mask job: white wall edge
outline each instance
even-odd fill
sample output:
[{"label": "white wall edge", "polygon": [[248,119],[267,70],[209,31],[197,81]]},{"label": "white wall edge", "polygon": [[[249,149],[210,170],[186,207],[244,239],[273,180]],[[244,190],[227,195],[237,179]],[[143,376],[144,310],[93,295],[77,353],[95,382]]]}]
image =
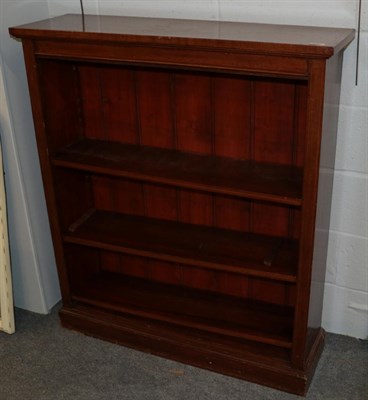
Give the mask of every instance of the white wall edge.
[{"label": "white wall edge", "polygon": [[[35,310],[35,311],[47,313],[48,311],[45,300],[44,293],[38,267],[38,259],[36,249],[34,243],[33,236],[26,197],[24,191],[24,186],[17,148],[16,139],[14,134],[12,114],[7,102],[8,94],[5,72],[2,60],[1,45],[0,48],[0,72],[2,76],[0,90],[3,90],[5,96],[2,102],[1,102],[4,114],[0,113],[0,127],[4,134],[2,141],[4,150],[8,153],[6,159],[9,161],[10,156],[13,160],[11,167],[11,177],[8,168],[10,168],[9,162],[5,162],[4,168],[5,174],[5,184],[9,186],[10,184],[10,179],[12,179],[12,185],[17,185],[17,190],[20,196],[20,201],[22,205],[24,217],[24,223],[25,233],[30,243],[31,253],[32,258],[28,261],[33,265],[33,269],[35,274],[38,288],[41,294],[40,298],[41,310]],[[26,304],[17,304],[17,300],[15,297],[15,305],[25,309]],[[14,251],[14,247],[10,242],[11,252]]]}]

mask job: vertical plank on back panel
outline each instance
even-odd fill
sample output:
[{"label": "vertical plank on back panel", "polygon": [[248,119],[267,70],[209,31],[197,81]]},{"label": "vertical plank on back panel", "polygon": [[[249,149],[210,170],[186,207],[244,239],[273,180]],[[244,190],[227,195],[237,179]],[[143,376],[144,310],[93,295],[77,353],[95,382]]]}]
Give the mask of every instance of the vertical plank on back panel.
[{"label": "vertical plank on back panel", "polygon": [[[251,128],[250,124],[251,106],[251,87],[250,80],[245,77],[230,77],[218,76],[213,81],[214,135],[214,144],[215,154],[222,157],[229,157],[247,160],[250,156],[250,140]],[[250,203],[244,199],[238,199],[230,197],[216,195],[214,198],[215,216],[215,225],[222,228],[237,230],[242,231],[247,231],[249,227],[249,207]],[[222,274],[218,276],[218,290],[231,295],[243,297],[247,297],[249,279],[244,276],[232,274]]]},{"label": "vertical plank on back panel", "polygon": [[[295,87],[294,82],[282,82],[262,80],[256,80],[254,84],[253,125],[252,157],[255,161],[289,165],[293,164],[294,146],[294,121]],[[252,232],[277,236],[288,236],[290,232],[290,209],[285,207],[254,202],[252,206],[251,226]],[[289,302],[289,292],[286,285],[276,284],[263,280],[253,280],[249,288],[252,297],[256,299],[259,293],[267,293],[267,301],[284,305]]]},{"label": "vertical plank on back panel", "polygon": [[213,108],[214,118],[214,146],[216,155],[241,159],[249,159],[250,123],[251,100],[250,85],[250,80],[243,77],[227,77],[217,76],[213,78]]},{"label": "vertical plank on back panel", "polygon": [[92,176],[91,180],[93,188],[93,195],[95,208],[108,211],[114,211],[114,205],[113,186],[113,182],[111,178],[107,178],[102,176]]},{"label": "vertical plank on back panel", "polygon": [[91,277],[99,272],[101,267],[100,262],[100,251],[97,249],[70,244],[65,244],[65,253],[68,263],[69,267],[68,274],[69,272],[70,283],[74,291],[76,291],[78,286],[84,284],[86,280],[90,279]]},{"label": "vertical plank on back panel", "polygon": [[99,67],[91,65],[81,65],[79,68],[79,82],[82,101],[81,101],[84,120],[84,127],[85,135],[87,138],[100,139],[105,139],[104,117],[101,110],[103,110],[102,103],[101,80],[101,72]]},{"label": "vertical plank on back panel", "polygon": [[[273,163],[291,165],[293,161],[294,127],[294,108],[295,86],[293,83],[259,81],[255,81],[254,110],[254,125],[252,158],[256,161]],[[252,228],[254,232],[274,235],[278,236],[287,234],[289,229],[289,209],[282,207],[259,204],[255,203],[253,207],[252,224]]]},{"label": "vertical plank on back panel", "polygon": [[[114,185],[115,183],[113,179],[100,176],[92,176],[91,178],[93,190],[94,205],[96,209],[104,210],[109,211],[115,211],[115,206]],[[115,272],[119,272],[121,267],[120,260],[120,256],[117,254],[106,252],[100,251],[100,257],[101,269]]]},{"label": "vertical plank on back panel", "polygon": [[213,207],[212,196],[204,193],[191,191],[187,190],[183,190],[180,192],[180,196],[179,213],[181,222],[196,224],[211,226],[213,225]]},{"label": "vertical plank on back panel", "polygon": [[[179,205],[179,217],[182,222],[202,225],[213,226],[213,200],[211,195],[198,192],[181,190],[180,192]],[[182,282],[184,286],[188,286],[200,289],[211,290],[215,290],[217,287],[217,273],[212,271],[188,267],[184,266],[182,269]]]},{"label": "vertical plank on back panel", "polygon": [[39,69],[42,82],[41,90],[43,102],[49,106],[44,108],[44,121],[48,134],[48,148],[51,153],[78,140],[82,134],[82,113],[80,106],[78,88],[78,75],[76,69],[72,63],[59,63],[52,60],[43,60],[39,62]]},{"label": "vertical plank on back panel", "polygon": [[[213,137],[212,133],[213,117],[211,106],[211,77],[199,75],[201,74],[180,73],[175,75],[174,87],[175,99],[174,98],[176,121],[175,121],[177,140],[177,146],[178,150],[190,152],[194,152],[206,154],[213,154]],[[180,191],[180,219],[185,222],[209,225],[213,224],[213,202],[212,195],[189,191]]]},{"label": "vertical plank on back panel", "polygon": [[252,224],[253,232],[275,236],[282,237],[287,237],[289,234],[289,208],[284,206],[273,205],[267,204],[269,203],[254,202],[252,208]]},{"label": "vertical plank on back panel", "polygon": [[217,272],[217,291],[221,293],[227,294],[233,296],[244,298],[247,298],[249,295],[249,288],[248,290],[249,282],[249,278],[240,275],[227,273],[221,273]]},{"label": "vertical plank on back panel", "polygon": [[[172,108],[171,85],[171,72],[163,70],[139,70],[137,73],[137,81],[136,85],[140,124],[140,144],[148,146],[167,148],[175,148],[174,122],[174,118],[171,113]],[[143,186],[145,215],[150,217],[173,220],[177,220],[177,193],[176,189],[152,184],[144,184]],[[163,282],[178,284],[180,283],[180,267],[163,261],[147,260],[146,262],[147,268],[150,272],[151,279]]]},{"label": "vertical plank on back panel", "polygon": [[245,232],[249,231],[249,214],[250,202],[246,200],[229,197],[226,196],[216,195],[214,199],[215,207],[215,226],[222,228]]},{"label": "vertical plank on back panel", "polygon": [[115,205],[114,206],[114,211],[121,213],[124,213],[136,215],[144,215],[144,198],[142,188],[142,184],[138,182],[122,179],[112,179],[113,188]]},{"label": "vertical plank on back panel", "polygon": [[[280,282],[255,278],[251,280],[250,291],[252,299],[260,301],[274,304],[291,305],[293,299],[289,296],[289,292],[291,288],[291,284]],[[287,292],[288,296],[285,296]]]},{"label": "vertical plank on back panel", "polygon": [[[214,123],[214,151],[217,156],[224,157],[230,157],[240,159],[249,159],[250,155],[250,150],[249,146],[250,138],[250,122],[251,102],[250,83],[249,79],[241,77],[228,77],[216,76],[213,80],[213,101]],[[215,204],[216,226],[233,229],[246,230],[249,224],[249,207],[246,201],[223,196],[215,196]]]},{"label": "vertical plank on back panel", "polygon": [[293,164],[302,168],[304,164],[304,156],[305,136],[307,120],[307,85],[304,81],[295,85],[295,104],[294,135],[294,155]]},{"label": "vertical plank on back panel", "polygon": [[[249,201],[217,195],[214,197],[215,213],[215,226],[223,228],[245,232],[249,230]],[[247,277],[235,274],[218,274],[218,289],[220,292],[236,296],[247,297],[249,277]]]},{"label": "vertical plank on back panel", "polygon": [[[212,89],[211,84],[211,77],[193,73],[176,73],[174,79],[174,97],[175,113],[176,117],[175,124],[177,139],[177,148],[182,151],[209,154],[213,154],[213,116],[211,102]],[[209,194],[181,190],[179,193],[179,219],[184,222],[189,223],[213,226],[213,196]],[[215,272],[185,267],[182,267],[182,281],[183,285],[207,290],[214,290],[217,285]]]},{"label": "vertical plank on back panel", "polygon": [[[250,81],[246,78],[233,77],[231,78],[225,78],[221,76],[217,76],[213,80],[214,146],[214,152],[216,156],[229,157],[240,159],[250,159],[250,146],[249,146],[251,131],[251,102]],[[216,226],[246,231],[249,224],[249,203],[245,200],[241,200],[229,197],[221,196],[215,196],[215,206]]]},{"label": "vertical plank on back panel", "polygon": [[176,221],[178,213],[177,204],[177,195],[176,190],[171,188],[158,185],[148,184],[144,184],[145,202],[145,210],[146,216],[167,220]]},{"label": "vertical plank on back panel", "polygon": [[[123,179],[116,179],[114,182],[115,204],[115,212],[124,213],[134,215],[145,215],[145,202],[142,183]],[[150,278],[151,275],[147,267],[149,266],[150,261],[143,258],[122,254],[120,256],[121,271],[125,274],[138,277],[146,278]]]},{"label": "vertical plank on back panel", "polygon": [[[67,229],[89,210],[94,207],[93,202],[93,197],[91,191],[91,183],[88,175],[82,172],[59,168],[54,170],[55,191],[58,203],[64,206],[60,208],[59,215],[59,219],[61,227],[64,231]],[[79,198],[77,203],[74,198]]]},{"label": "vertical plank on back panel", "polygon": [[141,144],[151,146],[166,148],[171,148],[175,145],[173,125],[173,118],[171,114],[171,74],[169,71],[147,70],[141,70],[137,72],[137,91],[141,129]]},{"label": "vertical plank on back panel", "polygon": [[117,67],[104,68],[101,78],[102,97],[104,122],[106,139],[124,143],[137,143],[138,131],[138,125],[135,93],[134,76],[134,72],[132,69]]},{"label": "vertical plank on back panel", "polygon": [[[139,107],[140,121],[140,142],[142,145],[167,148],[175,148],[175,141],[173,125],[173,118],[171,114],[171,74],[166,71],[143,70],[138,72],[137,89],[137,95]],[[145,204],[145,212],[147,216],[173,220],[177,220],[177,197],[175,189],[151,184],[144,184]]]},{"label": "vertical plank on back panel", "polygon": [[200,74],[190,73],[179,73],[175,75],[175,104],[176,126],[178,149],[185,151],[208,154],[212,153],[213,146],[212,125],[211,94],[211,78]]},{"label": "vertical plank on back panel", "polygon": [[[224,77],[219,75],[213,78],[213,99],[214,139],[214,151],[215,155],[223,157],[230,157],[240,159],[249,159],[250,155],[250,146],[251,120],[250,116],[251,110],[251,86],[249,78],[236,76],[230,77]],[[217,227],[242,231],[249,231],[249,207],[250,203],[244,199],[238,199],[230,197],[215,195],[214,198],[214,223]],[[218,274],[218,290],[224,293],[242,297],[246,296],[248,289],[248,278],[246,277],[234,274]]]},{"label": "vertical plank on back panel", "polygon": [[[129,68],[120,68],[110,67],[104,69],[100,78],[102,113],[103,117],[104,137],[106,139],[126,143],[139,143],[139,118],[136,100],[136,83],[135,81],[136,73],[135,69]],[[137,182],[120,179],[109,179],[110,191],[110,195],[113,202],[109,205],[112,211],[116,212],[140,215],[144,215],[144,201],[141,183]],[[111,266],[108,270],[113,270],[135,276],[149,277],[144,264],[144,260],[124,254],[102,253],[103,260]]]},{"label": "vertical plank on back panel", "polygon": [[[142,145],[166,148],[175,148],[174,126],[173,117],[171,114],[171,73],[164,71],[151,70],[145,71],[141,70],[138,74],[137,87],[137,95],[139,107],[140,121],[140,142]],[[145,212],[147,216],[173,220],[177,220],[177,197],[175,189],[151,184],[144,184],[145,204]]]},{"label": "vertical plank on back panel", "polygon": [[[307,91],[307,85],[304,81],[300,83],[296,84],[295,93],[295,108],[294,112],[295,116],[294,121],[294,147],[293,164],[299,167],[303,167],[304,163],[304,157],[305,135],[306,129]],[[295,238],[300,238],[301,214],[301,209],[296,209],[291,212],[290,235]]]},{"label": "vertical plank on back panel", "polygon": [[293,116],[294,104],[295,87],[294,83],[259,81],[255,81],[255,95],[254,99],[255,103],[254,117],[255,129],[253,155],[255,160],[273,163],[288,165],[292,162],[293,148],[293,140],[294,114]]}]

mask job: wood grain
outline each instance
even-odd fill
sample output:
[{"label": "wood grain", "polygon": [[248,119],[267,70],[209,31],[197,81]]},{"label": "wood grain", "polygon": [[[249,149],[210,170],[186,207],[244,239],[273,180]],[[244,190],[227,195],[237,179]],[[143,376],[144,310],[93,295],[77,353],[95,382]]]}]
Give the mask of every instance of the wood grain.
[{"label": "wood grain", "polygon": [[218,157],[207,156],[142,146],[128,145],[104,141],[84,140],[60,150],[53,160],[53,165],[116,176],[135,179],[181,187],[231,195],[246,198],[271,201],[279,203],[300,206],[302,201],[300,187],[300,169],[294,167],[263,163],[257,163]]}]

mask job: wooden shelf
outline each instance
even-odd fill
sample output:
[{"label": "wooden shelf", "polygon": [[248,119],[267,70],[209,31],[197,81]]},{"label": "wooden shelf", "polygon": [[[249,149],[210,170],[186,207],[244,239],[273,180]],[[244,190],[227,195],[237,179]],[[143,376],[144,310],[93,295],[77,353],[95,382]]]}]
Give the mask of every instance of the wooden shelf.
[{"label": "wooden shelf", "polygon": [[296,240],[244,233],[217,228],[193,225],[144,217],[121,214],[110,212],[90,210],[68,229],[64,236],[66,242],[94,247],[119,252],[217,270],[272,279],[287,282],[296,282],[296,274],[298,247]]},{"label": "wooden shelf", "polygon": [[186,188],[264,201],[269,201],[287,205],[300,206],[302,202],[301,194],[302,190],[302,170],[296,167],[267,164],[235,159],[190,153],[186,153],[174,150],[97,140],[85,139],[58,151],[53,159],[53,165],[58,166],[128,178]]},{"label": "wooden shelf", "polygon": [[[141,339],[141,335],[146,338],[148,336],[156,338],[160,343],[169,342],[171,346],[183,345],[198,354],[200,350],[208,352],[211,358],[216,355],[224,354],[239,361],[245,359],[251,362],[256,363],[262,362],[273,367],[277,366],[290,369],[290,353],[291,349],[257,342],[250,340],[239,339],[201,330],[165,323],[167,322],[151,320],[148,325],[145,318],[137,316],[120,313],[106,309],[92,307],[82,302],[74,302],[72,309],[63,308],[61,312],[63,316],[76,314],[79,319],[82,313],[87,319],[99,320],[105,325],[99,335],[94,336],[104,337],[103,333],[107,330],[106,325],[110,327],[109,331],[114,327],[122,327],[124,331],[124,337],[128,334],[133,335],[136,341],[140,342],[142,348],[144,345]],[[201,366],[209,362],[207,357]],[[113,338],[115,343],[119,341],[118,338]],[[152,346],[147,349],[152,353]],[[162,355],[159,351],[155,354]],[[202,345],[206,342],[206,348]]]},{"label": "wooden shelf", "polygon": [[257,342],[270,344],[286,348],[291,348],[293,312],[292,307],[279,306],[222,295],[209,293],[197,290],[162,284],[106,272],[103,272],[86,281],[74,290],[73,299],[78,302],[133,315],[171,323],[178,325],[243,339],[250,339]]}]

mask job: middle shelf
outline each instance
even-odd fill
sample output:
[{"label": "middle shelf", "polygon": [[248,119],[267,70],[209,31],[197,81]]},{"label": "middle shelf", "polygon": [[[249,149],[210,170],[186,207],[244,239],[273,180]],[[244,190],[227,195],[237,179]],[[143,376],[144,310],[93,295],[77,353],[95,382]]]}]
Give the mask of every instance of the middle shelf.
[{"label": "middle shelf", "polygon": [[294,239],[239,232],[230,230],[145,217],[91,209],[70,226],[68,231],[64,235],[65,242],[128,254],[215,270],[265,278],[286,282],[296,282],[296,274],[298,259],[298,241]]},{"label": "middle shelf", "polygon": [[302,169],[294,166],[270,164],[255,161],[235,159],[217,156],[183,152],[176,150],[91,139],[83,139],[56,152],[52,159],[53,165],[63,167],[120,177],[215,193],[294,206],[300,206],[302,202]]}]

